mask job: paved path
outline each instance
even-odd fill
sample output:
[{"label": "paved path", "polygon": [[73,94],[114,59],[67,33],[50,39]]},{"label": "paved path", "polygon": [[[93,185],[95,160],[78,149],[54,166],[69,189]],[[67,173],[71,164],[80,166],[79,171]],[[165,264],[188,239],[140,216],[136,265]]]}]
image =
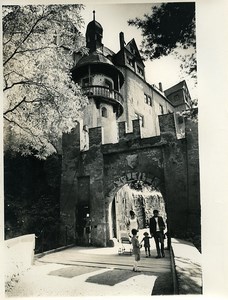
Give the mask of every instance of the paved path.
[{"label": "paved path", "polygon": [[118,256],[117,248],[96,248],[90,247],[86,248],[80,247],[73,247],[61,251],[48,254],[40,258],[35,260],[35,264],[21,277],[19,282],[7,294],[7,296],[33,297],[42,296],[102,296],[128,296],[173,295],[173,286],[169,251],[166,249],[166,257],[161,259],[155,259],[155,249],[152,249],[152,256],[148,258],[145,257],[143,247],[141,251],[141,260],[139,264],[141,272],[132,272],[133,257],[127,253]]}]

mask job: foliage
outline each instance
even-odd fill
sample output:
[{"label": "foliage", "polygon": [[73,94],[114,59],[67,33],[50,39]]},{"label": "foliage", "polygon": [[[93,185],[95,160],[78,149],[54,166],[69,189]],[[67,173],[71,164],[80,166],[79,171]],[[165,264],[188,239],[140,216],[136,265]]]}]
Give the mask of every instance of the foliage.
[{"label": "foliage", "polygon": [[143,41],[142,44],[141,51],[145,58],[153,60],[170,54],[171,53],[175,53],[182,61],[181,66],[194,78],[196,78],[196,47],[195,24],[195,6],[194,2],[184,2],[180,3],[166,3],[154,5],[151,10],[151,14],[145,14],[143,19],[137,18],[129,20],[128,24],[136,27],[142,30]]},{"label": "foliage", "polygon": [[46,160],[40,160],[32,156],[23,157],[18,153],[13,156],[11,152],[6,152],[4,156],[4,162],[5,174],[4,181],[5,203],[4,207],[5,211],[5,238],[7,239],[26,234],[35,233],[37,237],[36,242],[36,251],[46,248],[56,247],[58,241],[58,237],[60,214],[60,204],[59,200],[60,194],[61,166],[61,156],[53,155]]},{"label": "foliage", "polygon": [[80,87],[72,81],[70,71],[73,65],[73,53],[77,51],[86,51],[81,45],[81,38],[79,30],[83,23],[80,13],[82,5],[28,5],[24,6],[3,6],[3,32],[4,104],[5,148],[22,153],[24,155],[34,154],[39,158],[45,158],[54,152],[58,152],[58,142],[63,132],[68,132],[75,127],[82,114],[83,107],[87,104],[87,98],[83,96]]}]

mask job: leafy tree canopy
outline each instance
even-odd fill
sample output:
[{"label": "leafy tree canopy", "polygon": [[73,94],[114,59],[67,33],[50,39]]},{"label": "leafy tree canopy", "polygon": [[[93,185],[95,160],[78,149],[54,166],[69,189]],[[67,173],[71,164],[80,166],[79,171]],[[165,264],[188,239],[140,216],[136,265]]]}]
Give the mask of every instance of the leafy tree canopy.
[{"label": "leafy tree canopy", "polygon": [[136,27],[142,30],[143,41],[141,46],[141,51],[145,58],[153,60],[169,54],[177,50],[176,54],[182,61],[181,67],[185,69],[187,73],[196,79],[196,47],[195,24],[195,6],[194,2],[184,2],[180,3],[166,3],[155,5],[152,8],[150,14],[145,14],[143,19],[138,18],[132,19],[128,21],[128,24]]},{"label": "leafy tree canopy", "polygon": [[70,71],[73,65],[73,53],[80,50],[86,51],[82,46],[79,30],[83,23],[80,13],[82,5],[28,5],[24,6],[3,6],[3,60],[4,74],[3,81],[4,97],[4,122],[5,148],[20,152],[24,155],[33,154],[40,158],[45,158],[57,150],[58,141],[63,132],[69,132],[77,123],[81,116],[83,108],[87,103],[87,98],[83,96],[80,87],[72,81]]}]

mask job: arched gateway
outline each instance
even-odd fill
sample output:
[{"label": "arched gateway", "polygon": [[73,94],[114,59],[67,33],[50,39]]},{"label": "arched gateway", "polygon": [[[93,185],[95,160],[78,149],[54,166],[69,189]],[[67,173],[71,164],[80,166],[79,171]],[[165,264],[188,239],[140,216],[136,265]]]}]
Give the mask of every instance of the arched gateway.
[{"label": "arched gateway", "polygon": [[163,196],[165,203],[169,228],[171,236],[180,236],[188,232],[200,234],[200,217],[198,153],[196,142],[197,127],[192,124],[190,129],[188,120],[185,125],[186,129],[185,138],[177,139],[174,118],[173,114],[159,116],[160,130],[160,136],[148,138],[141,138],[141,126],[139,120],[133,121],[133,132],[127,134],[124,122],[118,123],[119,128],[118,143],[108,144],[102,144],[103,136],[102,127],[89,128],[89,146],[87,151],[81,151],[80,141],[83,130],[79,125],[73,132],[63,136],[63,163],[61,193],[61,227],[60,238],[63,245],[66,241],[65,233],[68,228],[68,243],[85,244],[85,222],[86,216],[90,218],[90,237],[92,245],[101,246],[110,246],[113,235],[110,230],[113,220],[111,216],[111,209],[115,193],[128,182],[142,181],[159,188]]},{"label": "arched gateway", "polygon": [[109,205],[109,213],[108,217],[109,229],[109,236],[111,240],[114,239],[120,240],[121,233],[129,233],[127,226],[127,221],[130,216],[130,210],[134,211],[137,217],[139,225],[139,230],[142,231],[147,230],[149,224],[149,220],[153,214],[153,209],[158,209],[160,213],[164,220],[168,219],[167,218],[165,201],[162,194],[160,190],[160,179],[156,177],[150,177],[152,175],[138,172],[138,174],[130,173],[126,175],[121,177],[119,181],[115,182],[115,186],[107,198]]}]

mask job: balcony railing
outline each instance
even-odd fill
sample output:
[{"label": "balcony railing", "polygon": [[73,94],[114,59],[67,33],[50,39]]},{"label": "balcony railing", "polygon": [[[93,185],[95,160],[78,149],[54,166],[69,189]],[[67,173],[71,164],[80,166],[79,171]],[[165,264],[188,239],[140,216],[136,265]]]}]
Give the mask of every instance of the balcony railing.
[{"label": "balcony railing", "polygon": [[82,87],[83,90],[85,94],[89,97],[97,96],[114,100],[123,105],[123,100],[124,102],[122,95],[117,91],[104,86],[94,85],[92,86],[86,86]]}]

